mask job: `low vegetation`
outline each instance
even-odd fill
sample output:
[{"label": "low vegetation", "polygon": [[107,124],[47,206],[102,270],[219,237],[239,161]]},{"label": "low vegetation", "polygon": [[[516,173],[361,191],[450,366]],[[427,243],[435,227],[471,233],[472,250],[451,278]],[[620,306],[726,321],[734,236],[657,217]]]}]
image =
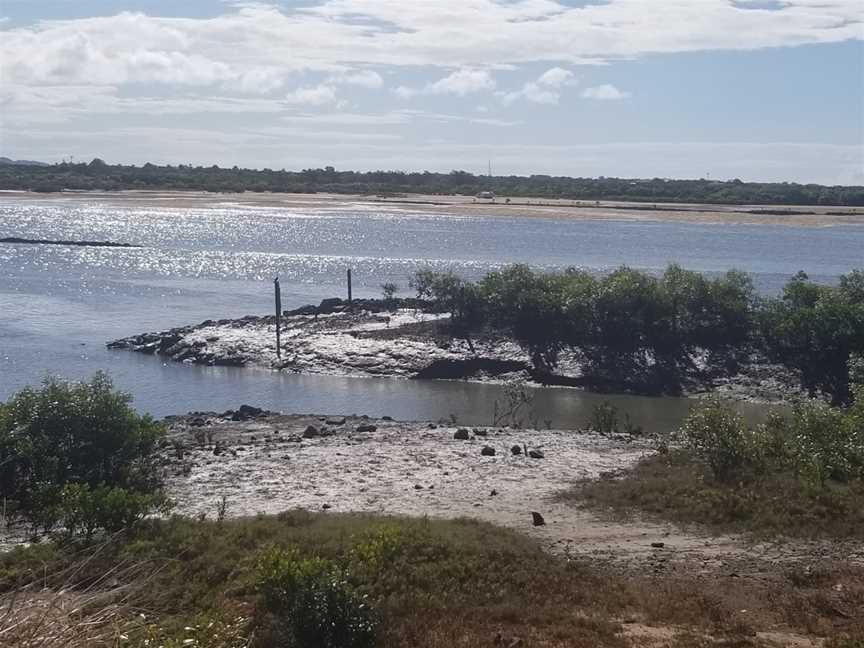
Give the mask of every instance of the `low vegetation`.
[{"label": "low vegetation", "polygon": [[661,276],[622,267],[602,277],[573,269],[560,273],[540,273],[524,265],[514,265],[471,283],[449,272],[417,271],[411,283],[419,298],[429,300],[436,309],[452,314],[453,334],[470,339],[491,329],[511,335],[531,356],[537,379],[549,380],[565,350],[579,357],[586,373],[611,389],[680,394],[687,380],[700,373],[715,371],[732,372],[753,354],[784,364],[800,375],[802,386],[813,396],[824,395],[838,405],[851,401],[849,377],[864,357],[864,271],[854,271],[842,277],[839,286],[818,286],[801,273],[792,279],[778,298],[762,298],[755,294],[750,276],[734,270],[713,279],[671,264]]},{"label": "low vegetation", "polygon": [[[616,647],[645,644],[638,631],[650,625],[667,631],[664,647],[769,646],[753,635],[761,630],[850,637],[863,631],[864,572],[827,565],[818,572],[789,571],[770,579],[703,579],[632,574],[625,577],[595,571],[585,563],[549,554],[523,535],[469,520],[438,521],[290,512],[275,516],[214,522],[176,518],[141,522],[133,529],[103,542],[36,545],[0,556],[0,641],[10,647],[184,646],[282,648],[397,646],[440,648],[455,646]],[[44,614],[33,614],[29,601],[55,597]],[[63,642],[26,643],[30,638],[62,635]],[[81,595],[89,605],[61,604]],[[78,642],[75,630],[97,640]],[[845,584],[842,592],[831,589],[837,581]],[[29,623],[17,624],[29,609]],[[840,608],[848,617],[831,614]]]},{"label": "low vegetation", "polygon": [[816,402],[796,405],[789,414],[774,414],[762,425],[750,426],[727,404],[714,398],[694,408],[677,434],[675,449],[648,457],[622,478],[583,483],[566,497],[575,497],[591,506],[623,513],[637,513],[689,524],[698,524],[722,531],[740,531],[758,535],[848,538],[864,539],[864,388],[859,387],[853,406],[843,409]]},{"label": "low vegetation", "polygon": [[518,176],[487,176],[458,171],[447,173],[384,171],[358,172],[337,170],[331,167],[298,171],[209,167],[144,165],[138,166],[109,165],[98,158],[88,163],[64,163],[44,166],[0,164],[0,189],[18,189],[38,191],[82,190],[165,189],[225,192],[319,192],[388,195],[410,193],[450,195],[454,194],[475,195],[482,191],[491,191],[505,196],[586,201],[617,200],[652,203],[645,208],[654,208],[654,203],[675,202],[691,203],[855,206],[864,205],[864,187],[825,186],[812,184],[743,182],[737,179],[732,181],[555,177],[546,175]]}]

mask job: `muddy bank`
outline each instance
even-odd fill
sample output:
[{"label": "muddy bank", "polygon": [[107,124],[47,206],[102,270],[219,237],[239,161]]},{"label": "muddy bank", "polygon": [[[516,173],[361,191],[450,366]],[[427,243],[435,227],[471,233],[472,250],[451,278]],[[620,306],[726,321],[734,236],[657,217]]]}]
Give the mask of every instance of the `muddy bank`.
[{"label": "muddy bank", "polygon": [[[171,444],[166,450],[169,492],[183,515],[217,517],[223,497],[227,516],[275,513],[295,508],[317,511],[361,511],[386,514],[451,518],[470,517],[509,527],[538,539],[548,550],[584,558],[606,568],[662,574],[699,573],[743,574],[791,563],[836,560],[864,563],[864,549],[854,543],[796,542],[750,544],[740,537],[703,535],[664,524],[608,520],[557,498],[578,479],[605,477],[630,466],[653,448],[647,441],[621,435],[605,436],[572,430],[515,430],[507,428],[463,428],[434,422],[407,422],[351,416],[282,415],[248,407],[223,413],[197,413],[168,419]],[[541,514],[544,525],[534,526],[534,512]]]},{"label": "muddy bank", "polygon": [[341,299],[329,299],[316,306],[305,306],[285,313],[281,321],[281,354],[276,351],[276,316],[248,316],[238,319],[207,320],[199,324],[132,336],[108,343],[108,348],[161,356],[177,362],[215,366],[253,366],[304,374],[488,381],[500,381],[518,377],[535,384],[575,387],[602,393],[626,393],[646,395],[697,395],[715,391],[734,399],[771,403],[785,402],[804,397],[796,376],[790,370],[755,359],[740,364],[734,372],[708,367],[696,360],[693,371],[685,377],[678,393],[643,377],[625,376],[615,377],[586,374],[582,360],[572,352],[563,352],[554,374],[536,372],[526,351],[502,332],[491,331],[469,340],[451,335],[449,314],[426,311],[425,304],[416,300],[397,300],[394,304],[378,300],[355,300],[352,310]]}]

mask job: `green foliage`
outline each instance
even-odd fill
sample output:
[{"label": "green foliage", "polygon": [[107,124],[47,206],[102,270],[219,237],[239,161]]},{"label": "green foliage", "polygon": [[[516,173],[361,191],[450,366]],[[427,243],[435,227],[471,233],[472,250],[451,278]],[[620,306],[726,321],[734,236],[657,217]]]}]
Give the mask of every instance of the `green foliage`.
[{"label": "green foliage", "polygon": [[340,569],[331,561],[317,557],[305,557],[295,549],[273,549],[266,552],[261,558],[258,569],[265,618],[261,621],[259,646],[285,646],[295,648],[367,648],[375,645],[375,623],[371,610],[352,590]]},{"label": "green foliage", "polygon": [[[751,205],[756,204],[787,205],[864,205],[864,187],[824,186],[812,184],[778,183],[746,183],[739,180],[728,181],[609,178],[577,178],[543,175],[521,176],[498,176],[476,175],[462,171],[444,173],[388,171],[382,170],[367,172],[339,171],[332,167],[294,171],[264,169],[259,170],[181,165],[157,166],[149,163],[142,166],[109,165],[98,159],[90,163],[65,163],[42,166],[0,164],[0,189],[62,190],[177,189],[220,192],[263,191],[286,192],[323,192],[389,195],[411,193],[476,195],[479,191],[491,191],[501,196],[566,199],[575,201],[618,200],[650,203],[641,209],[654,210],[659,202],[692,202]],[[790,208],[788,213],[801,213]]]},{"label": "green foliage", "polygon": [[618,432],[618,409],[608,401],[604,402],[594,406],[592,410],[591,420],[589,424],[590,429],[601,434],[610,434]]},{"label": "green foliage", "polygon": [[48,378],[39,389],[25,388],[0,407],[0,487],[13,514],[29,520],[34,527],[49,530],[69,516],[74,528],[115,528],[120,522],[138,518],[149,508],[160,504],[161,475],[156,452],[164,433],[163,427],[147,416],[140,416],[130,406],[131,396],[114,390],[109,377],[99,373],[88,382],[70,383]]},{"label": "green foliage", "polygon": [[780,299],[767,301],[760,315],[762,330],[768,352],[777,360],[800,371],[804,387],[813,395],[822,392],[831,396],[835,405],[851,401],[850,370],[855,371],[857,360],[864,352],[864,274],[858,270],[842,277],[838,287],[821,286],[810,282],[806,274],[798,273],[787,285]]},{"label": "green foliage", "polygon": [[383,297],[385,301],[392,302],[396,294],[399,290],[399,286],[395,283],[391,282],[386,282],[382,284],[382,291]]}]

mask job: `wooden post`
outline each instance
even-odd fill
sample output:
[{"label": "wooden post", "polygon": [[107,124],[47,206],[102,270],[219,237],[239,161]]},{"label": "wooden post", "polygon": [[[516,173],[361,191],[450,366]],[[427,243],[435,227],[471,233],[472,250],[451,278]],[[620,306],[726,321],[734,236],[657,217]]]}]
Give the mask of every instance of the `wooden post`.
[{"label": "wooden post", "polygon": [[350,268],[347,271],[347,279],[348,301],[349,309],[352,308],[352,272]]},{"label": "wooden post", "polygon": [[274,280],[275,306],[276,314],[276,339],[277,357],[281,360],[281,315],[282,311],[281,304],[281,292],[279,279],[277,276]]}]

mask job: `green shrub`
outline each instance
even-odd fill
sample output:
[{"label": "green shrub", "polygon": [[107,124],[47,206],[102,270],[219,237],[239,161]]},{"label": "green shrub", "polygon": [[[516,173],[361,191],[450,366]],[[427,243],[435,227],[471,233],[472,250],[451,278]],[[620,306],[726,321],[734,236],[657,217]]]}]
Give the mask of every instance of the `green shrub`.
[{"label": "green shrub", "polygon": [[742,416],[721,400],[713,397],[694,408],[685,420],[678,433],[679,438],[686,447],[709,466],[715,478],[723,482],[730,482],[757,471],[763,467],[764,435],[748,427]]},{"label": "green shrub", "polygon": [[142,511],[160,503],[161,473],[158,464],[157,450],[165,429],[148,416],[140,416],[130,406],[131,396],[114,390],[110,378],[100,373],[87,382],[70,383],[48,378],[39,389],[25,388],[0,407],[0,490],[6,498],[10,513],[30,522],[35,529],[51,530],[69,514],[77,527],[85,519],[84,527],[92,525],[97,518],[111,527],[119,521],[140,517]]},{"label": "green shrub", "polygon": [[608,401],[603,402],[594,406],[592,412],[591,420],[589,424],[590,429],[601,434],[610,434],[618,432],[618,408]]},{"label": "green shrub", "polygon": [[372,612],[363,599],[354,593],[340,569],[332,561],[315,557],[304,557],[296,550],[272,549],[264,553],[259,563],[259,585],[262,596],[263,614],[259,620],[260,625],[259,646],[279,645],[294,648],[365,648],[374,646],[376,626]]}]

